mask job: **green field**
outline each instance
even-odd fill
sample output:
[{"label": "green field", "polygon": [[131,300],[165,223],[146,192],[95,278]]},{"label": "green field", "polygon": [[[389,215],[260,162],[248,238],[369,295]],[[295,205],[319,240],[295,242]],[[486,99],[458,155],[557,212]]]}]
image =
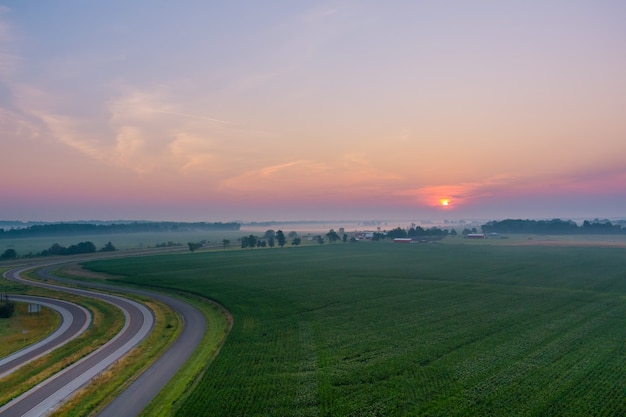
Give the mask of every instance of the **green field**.
[{"label": "green field", "polygon": [[219,251],[95,262],[87,264],[92,269],[125,276],[124,282],[186,290],[219,301],[234,315],[234,326],[218,357],[209,365],[192,392],[179,401],[177,415],[258,416],[610,416],[626,414],[626,248],[485,245],[481,244],[401,244],[361,242],[294,248]]}]

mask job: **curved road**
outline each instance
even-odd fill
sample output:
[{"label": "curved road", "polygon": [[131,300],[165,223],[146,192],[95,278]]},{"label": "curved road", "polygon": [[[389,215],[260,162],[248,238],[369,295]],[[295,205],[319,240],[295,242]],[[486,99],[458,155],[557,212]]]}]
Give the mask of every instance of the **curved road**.
[{"label": "curved road", "polygon": [[84,308],[76,304],[61,300],[34,296],[18,295],[12,295],[9,300],[14,301],[32,303],[43,305],[56,311],[61,316],[61,322],[55,331],[43,339],[16,352],[4,358],[0,359],[0,378],[3,378],[16,370],[20,367],[34,360],[67,343],[80,335],[87,329],[91,322],[91,314]]},{"label": "curved road", "polygon": [[[121,356],[138,344],[148,333],[153,323],[153,316],[146,307],[133,301],[120,297],[82,289],[63,287],[46,283],[25,281],[19,277],[19,272],[44,265],[40,264],[9,272],[8,277],[17,279],[24,283],[90,297],[100,298],[119,306],[126,311],[127,323],[123,330],[112,340],[85,358],[52,377],[25,394],[0,409],[0,416],[40,416],[45,415],[71,397],[74,393]],[[206,328],[206,321],[201,312],[194,307],[177,299],[158,293],[101,284],[71,282],[88,287],[140,294],[157,299],[174,309],[183,319],[184,325],[180,336],[170,348],[99,414],[104,417],[125,415],[130,417],[138,415],[174,375],[187,360],[200,343]],[[41,277],[48,280],[69,281],[52,276],[51,269],[59,264],[69,262],[64,260],[38,271]],[[87,261],[84,257],[72,262]]]}]

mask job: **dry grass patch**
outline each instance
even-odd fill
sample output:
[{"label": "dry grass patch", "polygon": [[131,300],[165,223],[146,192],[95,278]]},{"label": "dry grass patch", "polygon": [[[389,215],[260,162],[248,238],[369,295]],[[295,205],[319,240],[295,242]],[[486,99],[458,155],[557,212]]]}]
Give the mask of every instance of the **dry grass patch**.
[{"label": "dry grass patch", "polygon": [[59,326],[61,318],[55,311],[42,305],[40,314],[28,314],[28,303],[15,302],[15,311],[13,317],[6,319],[0,319],[0,337],[2,341],[0,345],[0,357],[4,357],[22,348],[41,340],[53,331]]}]

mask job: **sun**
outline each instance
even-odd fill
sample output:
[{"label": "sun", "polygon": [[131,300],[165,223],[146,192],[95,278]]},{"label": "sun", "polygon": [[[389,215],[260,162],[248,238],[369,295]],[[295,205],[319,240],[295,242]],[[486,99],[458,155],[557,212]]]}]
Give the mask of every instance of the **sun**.
[{"label": "sun", "polygon": [[448,199],[440,199],[440,204],[445,207],[450,205],[450,200]]}]

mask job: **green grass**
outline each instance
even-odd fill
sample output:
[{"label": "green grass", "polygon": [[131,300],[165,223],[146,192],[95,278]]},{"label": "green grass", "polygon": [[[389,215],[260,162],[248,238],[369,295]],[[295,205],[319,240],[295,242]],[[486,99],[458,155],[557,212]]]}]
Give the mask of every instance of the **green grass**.
[{"label": "green grass", "polygon": [[622,248],[512,246],[469,244],[458,245],[364,243],[342,244],[266,250],[222,251],[93,262],[88,267],[125,277],[124,282],[184,290],[218,301],[234,315],[234,326],[219,355],[207,366],[192,392],[176,405],[174,415],[250,416],[255,415],[325,416],[428,416],[453,415],[562,416],[619,415],[626,410],[626,250]]}]

